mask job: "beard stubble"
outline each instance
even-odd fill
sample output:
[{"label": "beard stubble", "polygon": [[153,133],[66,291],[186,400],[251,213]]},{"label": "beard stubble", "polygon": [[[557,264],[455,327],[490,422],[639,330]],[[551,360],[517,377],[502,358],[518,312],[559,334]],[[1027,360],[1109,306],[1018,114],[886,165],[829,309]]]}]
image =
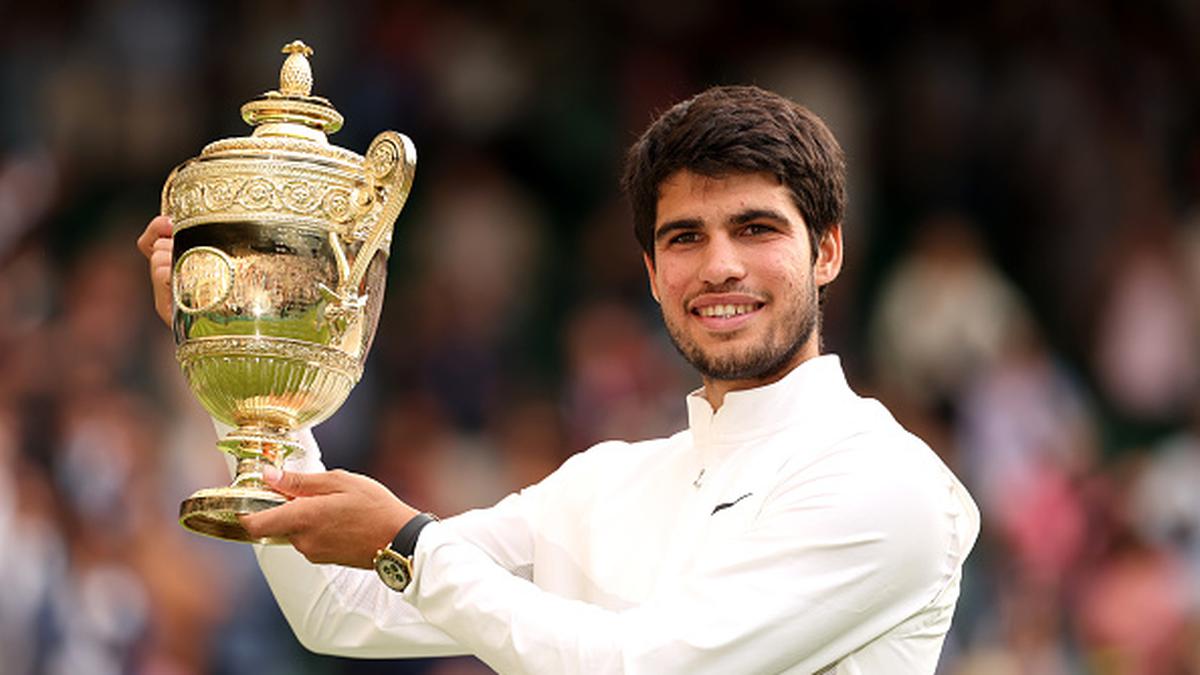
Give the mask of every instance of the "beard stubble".
[{"label": "beard stubble", "polygon": [[775,325],[769,327],[762,341],[736,353],[719,356],[707,353],[679,326],[674,324],[664,310],[663,319],[672,343],[678,352],[706,379],[729,381],[766,379],[778,374],[791,363],[796,355],[817,329],[819,324],[818,293],[811,275],[806,290],[801,291],[800,298]]}]

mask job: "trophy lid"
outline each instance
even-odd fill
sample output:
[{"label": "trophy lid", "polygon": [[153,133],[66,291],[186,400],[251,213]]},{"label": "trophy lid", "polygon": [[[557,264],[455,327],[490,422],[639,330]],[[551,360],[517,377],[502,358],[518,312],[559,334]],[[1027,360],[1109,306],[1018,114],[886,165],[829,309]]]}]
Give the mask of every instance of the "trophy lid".
[{"label": "trophy lid", "polygon": [[255,128],[252,135],[256,137],[279,136],[304,139],[323,144],[328,144],[326,136],[339,130],[344,122],[343,117],[326,98],[312,95],[313,75],[308,59],[314,51],[301,40],[295,40],[281,48],[283,53],[288,55],[281,69],[279,89],[267,92],[242,106],[242,118]]}]

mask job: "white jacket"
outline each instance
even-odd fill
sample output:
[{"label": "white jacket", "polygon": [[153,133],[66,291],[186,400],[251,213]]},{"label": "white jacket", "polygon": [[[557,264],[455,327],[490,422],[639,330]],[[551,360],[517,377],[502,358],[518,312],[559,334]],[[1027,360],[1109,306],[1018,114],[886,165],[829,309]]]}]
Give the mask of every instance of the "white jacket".
[{"label": "white jacket", "polygon": [[[257,547],[259,561],[280,606],[301,642],[312,651],[359,657],[392,657],[471,653],[502,673],[688,673],[859,673],[882,674],[933,673],[958,595],[963,563],[979,532],[979,512],[963,486],[923,442],[903,429],[879,402],[858,397],[848,388],[836,355],[804,362],[777,383],[728,394],[716,414],[698,391],[688,397],[689,429],[663,439],[635,443],[605,442],[573,457],[550,476],[486,509],[472,511],[425,527],[416,546],[414,583],[401,595],[387,589],[372,571],[312,565],[289,547]],[[310,455],[292,470],[320,470],[319,453],[309,434]]]}]

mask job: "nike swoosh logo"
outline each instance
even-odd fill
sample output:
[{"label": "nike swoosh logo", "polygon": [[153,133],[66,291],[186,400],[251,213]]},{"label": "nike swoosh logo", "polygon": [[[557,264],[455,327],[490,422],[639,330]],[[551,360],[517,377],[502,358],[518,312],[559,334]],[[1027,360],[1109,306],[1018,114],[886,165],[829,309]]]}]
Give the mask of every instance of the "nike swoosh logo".
[{"label": "nike swoosh logo", "polygon": [[720,511],[731,507],[753,494],[752,492],[748,492],[732,501],[718,504],[713,509],[710,515],[714,515]]}]

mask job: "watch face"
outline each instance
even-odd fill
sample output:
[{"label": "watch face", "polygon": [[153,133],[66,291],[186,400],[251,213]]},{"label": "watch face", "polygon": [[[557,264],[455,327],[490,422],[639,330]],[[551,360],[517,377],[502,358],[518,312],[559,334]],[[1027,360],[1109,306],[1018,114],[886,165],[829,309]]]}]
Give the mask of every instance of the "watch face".
[{"label": "watch face", "polygon": [[385,585],[396,591],[403,591],[411,581],[412,576],[411,569],[411,563],[405,558],[389,549],[380,552],[375,564],[376,571]]}]

